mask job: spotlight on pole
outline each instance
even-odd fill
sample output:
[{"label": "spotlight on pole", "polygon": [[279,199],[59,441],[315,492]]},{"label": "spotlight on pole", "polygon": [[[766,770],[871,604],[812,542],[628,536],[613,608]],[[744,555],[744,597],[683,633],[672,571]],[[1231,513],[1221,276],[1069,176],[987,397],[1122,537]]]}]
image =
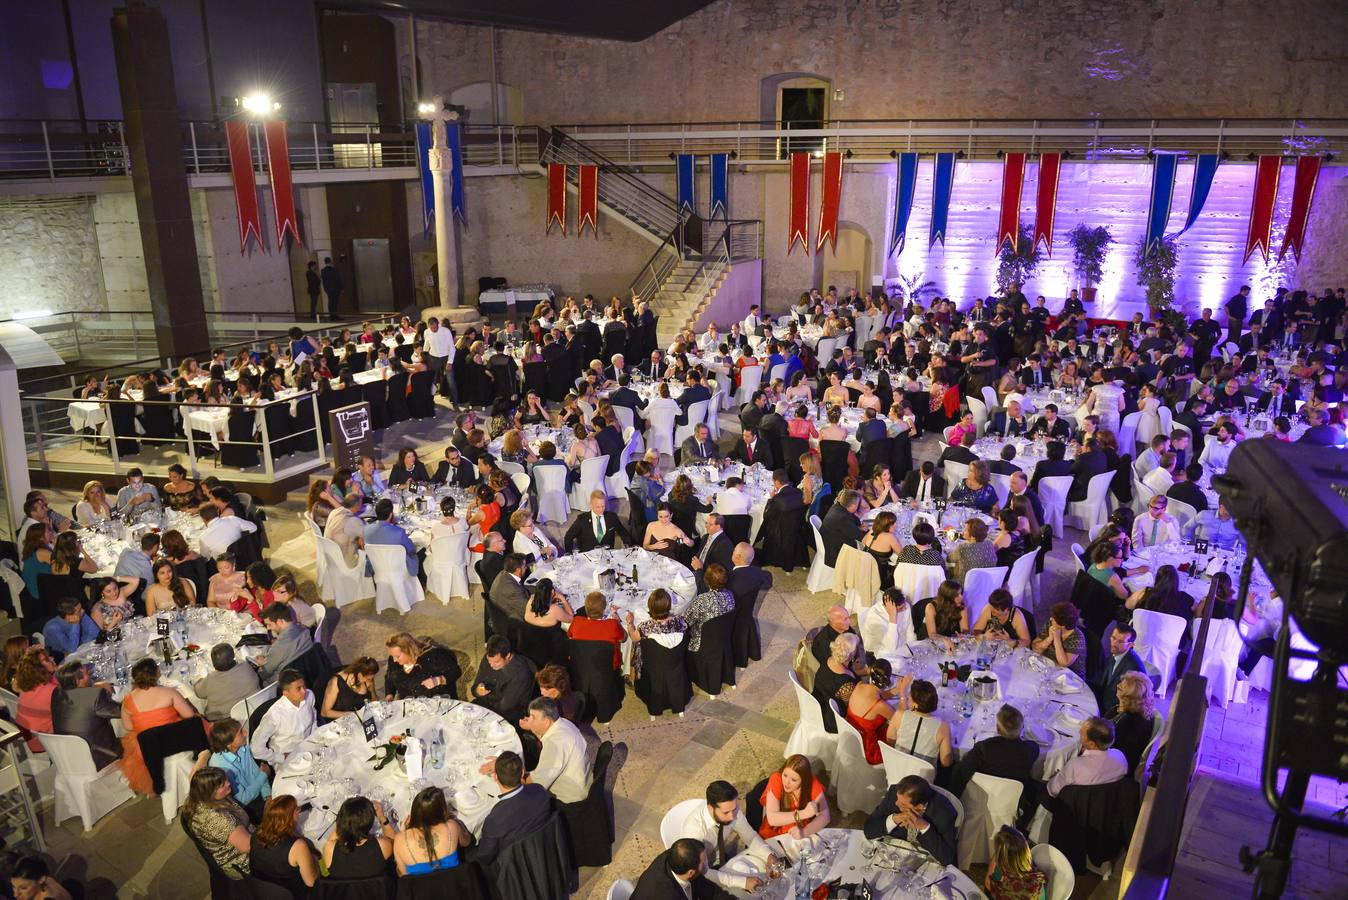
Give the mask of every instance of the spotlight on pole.
[{"label": "spotlight on pole", "polygon": [[436,107],[434,103],[430,102],[420,102],[417,107],[418,116],[424,119],[433,118],[436,111]]},{"label": "spotlight on pole", "polygon": [[240,104],[244,111],[255,117],[266,117],[280,110],[282,104],[272,100],[266,93],[254,93],[243,97]]}]

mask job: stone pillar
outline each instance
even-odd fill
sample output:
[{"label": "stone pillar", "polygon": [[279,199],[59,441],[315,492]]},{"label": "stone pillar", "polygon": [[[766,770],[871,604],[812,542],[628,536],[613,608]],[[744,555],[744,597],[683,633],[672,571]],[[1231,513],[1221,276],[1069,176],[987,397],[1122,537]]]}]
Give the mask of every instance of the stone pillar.
[{"label": "stone pillar", "polygon": [[151,311],[153,315],[159,355],[178,358],[210,348],[187,177],[182,154],[182,140],[167,25],[163,13],[136,0],[130,0],[125,7],[113,11],[111,26],[125,124],[124,138],[128,148],[145,262]]},{"label": "stone pillar", "polygon": [[[439,308],[457,308],[460,303],[460,277],[454,218],[451,205],[452,170],[453,160],[446,144],[446,123],[442,117],[431,120],[433,144],[429,152],[429,167],[432,174],[435,199],[435,233]],[[443,108],[437,97],[436,107]]]}]

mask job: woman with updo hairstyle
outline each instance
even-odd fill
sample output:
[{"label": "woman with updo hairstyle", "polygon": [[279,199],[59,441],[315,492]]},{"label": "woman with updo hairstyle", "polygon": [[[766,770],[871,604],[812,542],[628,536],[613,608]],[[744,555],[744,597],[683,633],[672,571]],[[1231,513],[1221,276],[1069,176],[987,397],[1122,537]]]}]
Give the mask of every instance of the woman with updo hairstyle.
[{"label": "woman with updo hairstyle", "polygon": [[1117,711],[1112,720],[1115,727],[1115,740],[1112,746],[1123,754],[1128,762],[1129,771],[1135,771],[1153,735],[1155,726],[1155,695],[1151,680],[1145,673],[1129,672],[1123,675],[1116,686]]},{"label": "woman with updo hairstyle", "polygon": [[840,635],[829,644],[829,657],[816,673],[814,684],[811,692],[820,704],[826,730],[832,733],[837,733],[837,726],[828,701],[835,700],[842,709],[847,709],[853,692],[858,682],[857,671],[865,666],[861,655],[861,640],[855,633],[847,632]]},{"label": "woman with updo hairstyle", "polygon": [[889,719],[886,741],[901,751],[917,757],[937,767],[938,771],[952,766],[955,760],[949,724],[935,715],[939,700],[935,686],[927,680],[913,680],[908,688],[907,703]]}]

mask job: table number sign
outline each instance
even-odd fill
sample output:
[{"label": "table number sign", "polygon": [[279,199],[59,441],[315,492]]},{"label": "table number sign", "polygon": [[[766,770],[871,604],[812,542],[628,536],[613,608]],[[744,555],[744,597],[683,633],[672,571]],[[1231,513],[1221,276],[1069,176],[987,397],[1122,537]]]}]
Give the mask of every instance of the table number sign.
[{"label": "table number sign", "polygon": [[156,632],[159,637],[169,637],[169,620],[162,618],[158,618],[156,621]]},{"label": "table number sign", "polygon": [[371,742],[377,738],[378,730],[378,723],[371,717],[359,717],[366,741]]}]

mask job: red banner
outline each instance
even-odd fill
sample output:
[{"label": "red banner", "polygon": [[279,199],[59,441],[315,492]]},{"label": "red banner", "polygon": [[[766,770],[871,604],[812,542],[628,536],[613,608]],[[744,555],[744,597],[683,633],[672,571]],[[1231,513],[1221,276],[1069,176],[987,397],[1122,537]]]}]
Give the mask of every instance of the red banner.
[{"label": "red banner", "polygon": [[547,225],[544,233],[549,235],[555,222],[560,227],[562,236],[566,236],[566,217],[567,173],[565,164],[549,163],[548,168],[547,203]]},{"label": "red banner", "polygon": [[1044,241],[1047,253],[1051,257],[1053,237],[1052,239],[1062,154],[1056,153],[1041,153],[1039,159],[1036,210],[1036,214],[1032,246],[1037,246],[1041,239]]},{"label": "red banner", "polygon": [[791,153],[790,184],[789,232],[788,255],[792,252],[798,240],[808,253],[808,227],[810,164],[810,154],[805,152]]},{"label": "red banner", "polygon": [[1025,173],[1026,153],[1005,153],[1004,158],[1004,167],[997,241],[994,251],[994,255],[1000,254],[1003,245],[1009,240],[1014,253],[1017,245],[1019,229],[1019,209]]},{"label": "red banner", "polygon": [[232,119],[225,122],[227,142],[239,225],[241,255],[245,252],[250,234],[255,238],[260,248],[267,251],[262,234],[259,208],[255,186],[251,144],[248,122]]},{"label": "red banner", "polygon": [[826,153],[824,158],[823,187],[816,247],[816,252],[820,251],[827,240],[835,254],[844,163],[844,153],[831,151]]},{"label": "red banner", "polygon": [[578,236],[584,232],[587,221],[596,239],[598,236],[597,227],[598,195],[597,191],[598,169],[597,165],[579,165],[578,203]]},{"label": "red banner", "polygon": [[263,124],[267,151],[268,167],[276,229],[278,250],[284,247],[285,232],[289,230],[295,243],[302,244],[298,226],[288,154],[288,144],[285,122],[268,121]]},{"label": "red banner", "polygon": [[1297,162],[1291,212],[1283,243],[1278,256],[1280,262],[1290,246],[1298,264],[1307,228],[1312,201],[1322,162],[1322,156],[1300,156]]},{"label": "red banner", "polygon": [[1260,250],[1266,264],[1269,256],[1273,211],[1278,189],[1282,157],[1277,155],[1262,155],[1258,158],[1246,246],[1242,261],[1245,262],[1256,249]]}]

